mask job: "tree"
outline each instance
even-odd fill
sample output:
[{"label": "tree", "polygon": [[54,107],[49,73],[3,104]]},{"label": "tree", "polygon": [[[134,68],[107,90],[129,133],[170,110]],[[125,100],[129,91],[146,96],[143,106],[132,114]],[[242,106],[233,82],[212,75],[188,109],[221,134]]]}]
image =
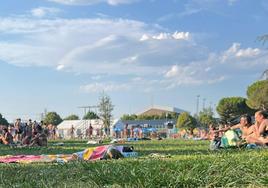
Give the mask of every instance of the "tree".
[{"label": "tree", "polygon": [[213,112],[211,107],[207,108],[203,109],[204,110],[200,112],[199,115],[198,119],[201,126],[205,128],[208,128],[209,125],[215,123],[216,123],[216,119],[213,116]]},{"label": "tree", "polygon": [[266,110],[268,109],[268,80],[261,80],[263,81],[258,81],[249,86],[247,90],[247,95],[248,99],[246,102],[248,106],[254,109],[259,110],[259,109]]},{"label": "tree", "polygon": [[89,113],[88,111],[86,115],[85,113],[85,117],[84,115],[83,120],[97,119],[99,119],[98,115],[95,113],[91,111],[89,111]]},{"label": "tree", "polygon": [[184,128],[189,131],[190,131],[191,136],[193,133],[194,128],[198,127],[197,126],[197,122],[195,118],[191,116],[188,112],[184,112],[180,114],[177,121],[176,126],[178,128]]},{"label": "tree", "polygon": [[174,112],[167,112],[169,113],[164,113],[160,115],[144,115],[128,114],[124,114],[121,118],[121,120],[148,120],[165,119],[177,119],[179,114]]},{"label": "tree", "polygon": [[110,129],[109,129],[112,119],[112,113],[114,106],[112,104],[111,100],[109,96],[103,93],[100,98],[99,105],[99,116],[103,123],[105,130],[106,135],[108,135],[110,131]]},{"label": "tree", "polygon": [[8,121],[1,115],[3,114],[0,114],[0,125],[7,125],[5,126],[9,125]]},{"label": "tree", "polygon": [[238,116],[245,114],[249,114],[249,115],[253,114],[254,111],[252,109],[248,107],[246,103],[246,99],[241,97],[226,97],[228,98],[223,98],[220,100],[216,109],[221,118],[224,122],[227,122],[232,120]]},{"label": "tree", "polygon": [[70,115],[63,119],[66,120],[79,120],[79,116],[78,116],[74,114]]},{"label": "tree", "polygon": [[135,114],[124,114],[120,119],[124,121],[129,120],[137,120],[138,116]]},{"label": "tree", "polygon": [[61,117],[55,112],[48,112],[45,117],[44,119],[44,123],[47,124],[57,125],[61,123],[62,121]]}]

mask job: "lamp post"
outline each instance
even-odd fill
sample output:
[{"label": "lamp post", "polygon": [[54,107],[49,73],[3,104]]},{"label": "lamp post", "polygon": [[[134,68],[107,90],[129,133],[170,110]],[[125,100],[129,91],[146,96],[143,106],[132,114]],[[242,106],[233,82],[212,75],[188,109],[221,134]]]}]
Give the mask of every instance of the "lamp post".
[{"label": "lamp post", "polygon": [[197,95],[196,108],[196,116],[198,116],[199,110],[199,101],[200,95]]},{"label": "lamp post", "polygon": [[203,98],[203,109],[204,111],[205,107],[206,98]]}]

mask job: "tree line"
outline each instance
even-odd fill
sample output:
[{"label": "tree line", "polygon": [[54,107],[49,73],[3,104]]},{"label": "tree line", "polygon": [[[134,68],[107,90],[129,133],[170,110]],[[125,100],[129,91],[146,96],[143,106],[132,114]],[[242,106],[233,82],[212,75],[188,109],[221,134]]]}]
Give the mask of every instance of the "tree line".
[{"label": "tree line", "polygon": [[256,111],[261,110],[268,110],[268,80],[262,80],[254,83],[248,86],[246,94],[247,94],[247,98],[239,97],[225,97],[220,100],[216,108],[216,110],[220,117],[219,121],[215,118],[214,118],[212,110],[211,108],[204,109],[195,117],[191,116],[189,113],[185,112],[181,114],[178,118],[176,126],[179,128],[183,128],[188,129],[188,131],[192,132],[194,128],[199,127],[207,128],[209,124],[221,123],[225,124],[226,123],[231,123],[239,117],[244,114],[253,115]]}]

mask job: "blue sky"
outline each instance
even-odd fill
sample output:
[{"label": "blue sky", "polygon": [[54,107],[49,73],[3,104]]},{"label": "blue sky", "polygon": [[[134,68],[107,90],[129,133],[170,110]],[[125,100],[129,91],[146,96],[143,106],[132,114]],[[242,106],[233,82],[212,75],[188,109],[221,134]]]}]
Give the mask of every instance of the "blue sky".
[{"label": "blue sky", "polygon": [[30,118],[39,120],[40,114],[45,110],[58,112],[63,118],[73,113],[82,116],[83,110],[76,107],[83,105],[97,105],[100,93],[105,92],[110,96],[115,107],[113,116],[117,118],[126,113],[134,113],[139,112],[152,104],[166,106],[174,106],[195,113],[196,109],[196,96],[200,94],[200,107],[203,107],[203,98],[207,99],[204,106],[215,106],[222,97],[235,96],[245,97],[247,86],[259,79],[262,72],[268,68],[268,51],[266,46],[256,41],[257,36],[268,33],[268,2],[264,0],[154,0],[10,0],[0,2],[0,75],[1,93],[0,112],[9,120],[19,117],[25,119]]}]

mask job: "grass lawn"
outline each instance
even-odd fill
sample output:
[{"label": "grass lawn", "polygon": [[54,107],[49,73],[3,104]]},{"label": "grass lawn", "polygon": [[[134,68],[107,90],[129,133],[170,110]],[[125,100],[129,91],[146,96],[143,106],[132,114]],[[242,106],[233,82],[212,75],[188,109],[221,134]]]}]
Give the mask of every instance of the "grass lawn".
[{"label": "grass lawn", "polygon": [[[65,164],[50,163],[28,164],[0,164],[0,187],[268,187],[268,149],[257,149],[253,150],[245,149],[233,149],[217,151],[208,151],[209,141],[166,140],[160,141],[153,141],[133,142],[128,145],[133,145],[135,149],[139,154],[138,158],[90,162],[72,162]],[[50,146],[46,148],[18,148],[12,149],[8,147],[0,146],[0,155],[31,154],[58,154],[62,153],[67,154],[79,151],[89,147],[85,141],[66,141],[64,146],[53,146],[53,142],[49,142]],[[150,153],[170,154],[171,158],[156,158],[150,157]]]}]

